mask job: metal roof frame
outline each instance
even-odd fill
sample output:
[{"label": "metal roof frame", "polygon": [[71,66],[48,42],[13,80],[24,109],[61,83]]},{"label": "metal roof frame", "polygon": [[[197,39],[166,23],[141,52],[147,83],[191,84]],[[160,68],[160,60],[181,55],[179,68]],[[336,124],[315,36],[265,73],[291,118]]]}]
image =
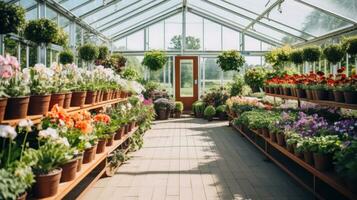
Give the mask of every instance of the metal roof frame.
[{"label": "metal roof frame", "polygon": [[84,2],[83,3],[72,8],[70,10],[72,13],[75,9],[76,10],[90,3],[95,2],[95,0],[88,0]]},{"label": "metal roof frame", "polygon": [[85,13],[80,15],[79,18],[83,18],[82,19],[88,16],[90,16],[90,15],[102,10],[115,4],[121,1],[122,0],[113,0],[111,1],[107,3],[106,4],[103,0],[103,5],[100,6],[96,8]]}]

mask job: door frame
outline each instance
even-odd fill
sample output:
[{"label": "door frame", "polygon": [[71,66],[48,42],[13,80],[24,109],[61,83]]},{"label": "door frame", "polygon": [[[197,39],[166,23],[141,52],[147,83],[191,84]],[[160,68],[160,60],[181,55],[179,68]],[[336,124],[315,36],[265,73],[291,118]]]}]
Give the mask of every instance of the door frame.
[{"label": "door frame", "polygon": [[[186,111],[191,110],[192,106],[192,103],[198,100],[199,94],[199,79],[198,81],[199,73],[199,69],[198,56],[175,56],[175,86],[174,84],[175,92],[175,100],[178,101],[182,101],[184,105],[184,110]],[[180,60],[193,60],[193,97],[180,97],[180,82],[181,84],[180,75],[181,75],[180,70]]]}]

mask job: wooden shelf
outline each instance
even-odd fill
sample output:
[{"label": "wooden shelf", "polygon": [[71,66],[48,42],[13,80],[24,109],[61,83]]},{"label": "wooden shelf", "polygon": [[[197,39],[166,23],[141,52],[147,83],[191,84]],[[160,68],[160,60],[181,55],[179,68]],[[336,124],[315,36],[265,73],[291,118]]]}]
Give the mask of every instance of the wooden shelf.
[{"label": "wooden shelf", "polygon": [[310,102],[313,103],[325,106],[334,107],[350,109],[357,110],[357,104],[350,104],[337,102],[333,101],[321,100],[312,100],[305,98],[301,98],[293,96],[289,96],[277,94],[266,93],[267,96],[279,97],[279,98],[295,100],[302,101]]},{"label": "wooden shelf", "polygon": [[258,137],[262,138],[265,143],[265,150],[261,147],[254,141],[242,130],[237,127],[238,126],[233,125],[233,127],[250,141],[254,145],[270,159],[297,181],[303,186],[315,195],[318,199],[325,199],[321,195],[316,192],[315,188],[312,188],[306,184],[296,175],[290,171],[288,167],[284,165],[273,157],[267,150],[268,143],[272,147],[273,147],[285,156],[293,161],[310,173],[315,178],[316,177],[324,182],[349,199],[357,199],[357,196],[347,189],[341,182],[334,173],[322,172],[316,169],[285,149],[285,148],[272,141],[268,138],[266,138],[262,135],[258,134],[256,131],[250,130],[252,132]]},{"label": "wooden shelf", "polygon": [[[139,128],[137,127],[136,127],[129,133],[119,140],[114,140],[113,145],[109,147],[106,147],[105,151],[104,152],[100,154],[96,154],[95,158],[92,162],[85,164],[82,165],[82,167],[81,171],[77,172],[76,177],[74,180],[68,182],[60,183],[57,194],[54,196],[46,198],[40,199],[43,200],[60,200],[65,197],[68,193],[70,193],[72,189],[76,187],[88,174],[100,164],[104,162],[108,155],[115,150],[121,145],[129,138],[133,135],[133,133]],[[102,170],[92,182],[92,183],[96,181],[106,172],[106,167],[108,166],[104,166],[103,170]]]},{"label": "wooden shelf", "polygon": [[[82,107],[71,107],[67,109],[65,109],[67,113],[71,114],[82,110],[93,110],[99,108],[105,107],[106,105],[110,105],[122,102],[127,101],[127,98],[119,98],[117,99],[109,100],[94,104],[87,104]],[[31,115],[33,116],[28,116],[24,119],[29,119],[33,121],[36,124],[40,123],[41,119],[42,119],[43,115]],[[15,119],[11,120],[3,120],[1,124],[5,124],[13,126],[17,125],[18,123],[21,119]]]}]

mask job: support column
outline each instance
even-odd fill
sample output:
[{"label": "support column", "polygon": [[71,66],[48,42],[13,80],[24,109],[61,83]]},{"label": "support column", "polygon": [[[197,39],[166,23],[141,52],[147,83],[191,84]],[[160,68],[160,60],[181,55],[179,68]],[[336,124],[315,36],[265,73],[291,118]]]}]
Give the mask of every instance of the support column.
[{"label": "support column", "polygon": [[[45,44],[40,44],[42,45],[38,46],[38,63],[43,63],[41,64],[47,65],[46,59],[47,49]],[[38,18],[45,18],[46,16],[46,3],[43,1],[38,3]]]},{"label": "support column", "polygon": [[4,41],[5,35],[4,34],[0,34],[0,55],[4,55],[5,53],[5,45]]},{"label": "support column", "polygon": [[183,1],[184,3],[183,2],[182,13],[182,30],[181,49],[181,53],[183,56],[186,46],[185,48],[186,44],[186,15],[187,9],[186,5],[185,0]]}]

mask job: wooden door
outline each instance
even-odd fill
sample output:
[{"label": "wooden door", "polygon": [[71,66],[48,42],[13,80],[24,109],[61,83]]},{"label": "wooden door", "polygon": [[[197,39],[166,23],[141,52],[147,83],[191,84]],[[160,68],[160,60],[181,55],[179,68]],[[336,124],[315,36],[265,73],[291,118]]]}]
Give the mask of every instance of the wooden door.
[{"label": "wooden door", "polygon": [[198,56],[175,56],[175,93],[176,101],[182,101],[184,105],[184,110],[186,111],[191,110],[193,103],[198,100]]}]

